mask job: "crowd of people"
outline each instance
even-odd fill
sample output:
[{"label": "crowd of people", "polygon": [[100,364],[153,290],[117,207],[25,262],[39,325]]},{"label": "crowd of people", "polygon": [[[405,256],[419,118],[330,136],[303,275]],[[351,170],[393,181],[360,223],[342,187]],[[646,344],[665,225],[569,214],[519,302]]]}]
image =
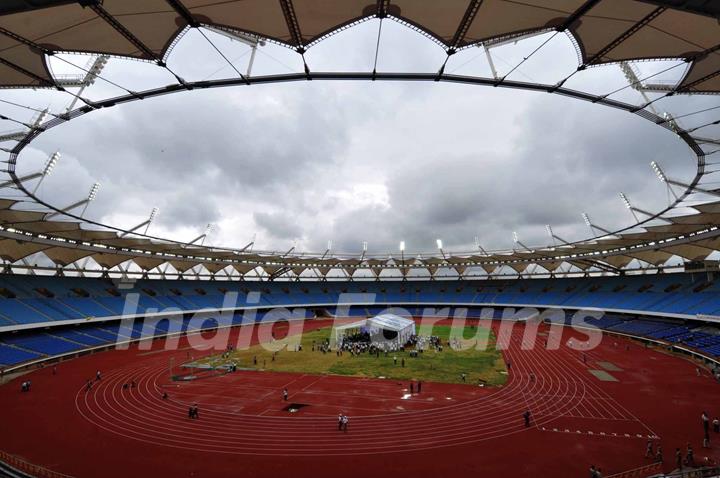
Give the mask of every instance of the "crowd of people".
[{"label": "crowd of people", "polygon": [[[412,354],[415,356],[420,353],[431,348],[437,351],[442,351],[443,347],[442,343],[439,337],[435,336],[424,336],[412,335],[403,345],[393,341],[373,341],[371,335],[366,331],[361,331],[357,333],[343,336],[339,341],[337,347],[336,352],[340,357],[344,351],[356,356],[365,353],[378,356],[383,353],[386,357],[391,353],[409,350],[418,353]],[[330,346],[329,341],[317,345],[313,342],[313,350],[317,349],[324,352],[330,350]]]},{"label": "crowd of people", "polygon": [[718,383],[719,381],[720,383],[720,366],[715,365],[714,364],[710,370],[710,371],[712,375]]},{"label": "crowd of people", "polygon": [[[700,466],[714,465],[708,457],[704,458],[701,463],[697,463],[694,450],[691,444],[687,443],[683,450],[681,447],[676,447],[674,453],[674,463],[675,467],[678,471],[682,471],[687,468],[694,468]],[[711,427],[714,434],[720,434],[720,419],[716,417],[711,421],[709,416],[706,412],[702,412],[701,418],[703,429],[703,448],[710,448],[710,433]],[[645,449],[645,458],[651,460],[656,463],[664,463],[663,447],[659,443],[655,446],[653,440],[648,440]],[[593,465],[590,468],[590,478],[602,478],[602,471]]]},{"label": "crowd of people", "polygon": [[407,343],[414,348],[419,351],[424,350],[433,349],[439,352],[443,351],[443,347],[441,339],[437,336],[412,335]]},{"label": "crowd of people", "polygon": [[[85,384],[85,388],[86,392],[88,392],[92,390],[94,382],[98,382],[102,380],[102,375],[100,370],[97,370],[96,373],[94,381],[92,379],[88,379]],[[53,374],[56,374],[56,370],[54,367],[53,372]]]},{"label": "crowd of people", "polygon": [[340,340],[337,347],[337,352],[348,352],[355,356],[366,352],[372,355],[388,354],[392,352],[397,352],[405,349],[411,343],[401,344],[396,342],[380,341],[373,341],[369,333],[365,332],[361,332],[356,334],[343,336]]},{"label": "crowd of people", "polygon": [[[691,444],[687,443],[683,450],[681,447],[676,447],[674,453],[674,465],[677,470],[682,471],[687,468],[694,468],[700,466],[714,465],[707,456],[699,464],[695,458],[695,452]],[[701,415],[701,419],[703,430],[703,448],[710,448],[711,433],[720,435],[720,418],[716,417],[711,421],[709,415],[703,411]],[[664,463],[663,447],[659,443],[655,446],[653,440],[648,440],[645,449],[645,458],[653,460],[656,463]]]}]

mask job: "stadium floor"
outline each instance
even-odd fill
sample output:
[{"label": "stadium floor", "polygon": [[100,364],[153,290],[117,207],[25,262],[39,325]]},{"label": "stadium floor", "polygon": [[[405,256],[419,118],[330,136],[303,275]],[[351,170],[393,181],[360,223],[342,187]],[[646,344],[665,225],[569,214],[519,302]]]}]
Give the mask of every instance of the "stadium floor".
[{"label": "stadium floor", "polygon": [[[523,351],[523,325],[515,325],[512,335],[498,335],[510,345],[503,355],[511,364],[509,382],[500,388],[424,383],[422,393],[408,397],[408,384],[389,380],[248,371],[180,383],[170,381],[170,364],[187,361],[189,350],[184,338],[176,351],[162,351],[162,340],[152,345],[157,351],[115,350],[61,363],[55,376],[50,368],[41,369],[0,387],[1,426],[0,449],[26,460],[75,477],[165,476],[170,477],[269,476],[358,477],[381,471],[382,476],[405,474],[409,476],[583,476],[591,463],[601,467],[605,476],[651,463],[643,457],[648,438],[663,446],[667,472],[673,468],[674,448],[692,444],[698,462],[706,456],[720,460],[720,436],[715,436],[712,450],[702,449],[701,411],[718,414],[720,387],[708,374],[698,378],[693,363],[607,335],[599,347],[584,353],[566,347],[546,351],[539,336],[539,347]],[[338,432],[336,417],[341,410],[350,417],[348,433]],[[87,393],[84,382],[102,369],[104,378]],[[200,409],[200,420],[188,420],[187,407],[196,401]],[[290,402],[308,405],[292,415],[282,409]],[[522,414],[527,408],[533,413],[532,427],[524,428]],[[31,378],[33,391],[21,394],[19,382]],[[584,339],[584,335],[568,330],[564,338]],[[311,320],[306,327],[323,327],[329,323]],[[289,388],[289,402],[281,400],[281,389]],[[132,379],[137,382],[137,388],[123,389]],[[170,398],[160,398],[165,390]]]}]

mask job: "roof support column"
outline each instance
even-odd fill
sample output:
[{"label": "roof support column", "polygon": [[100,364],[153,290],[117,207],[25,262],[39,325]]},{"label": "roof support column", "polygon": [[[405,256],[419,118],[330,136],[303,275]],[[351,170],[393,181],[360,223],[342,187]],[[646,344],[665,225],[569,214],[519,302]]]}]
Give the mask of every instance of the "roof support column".
[{"label": "roof support column", "polygon": [[305,73],[308,80],[312,79],[310,70],[305,59],[304,54],[306,50],[303,41],[302,32],[291,0],[280,0],[280,4],[286,21],[292,42],[295,46],[296,52],[300,54],[302,58]]}]

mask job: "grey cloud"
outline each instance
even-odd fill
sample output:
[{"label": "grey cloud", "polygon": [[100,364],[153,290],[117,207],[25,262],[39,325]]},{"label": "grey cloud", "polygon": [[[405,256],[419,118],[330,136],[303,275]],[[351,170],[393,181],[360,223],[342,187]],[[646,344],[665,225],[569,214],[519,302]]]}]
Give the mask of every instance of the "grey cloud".
[{"label": "grey cloud", "polygon": [[221,212],[214,201],[209,197],[201,193],[193,195],[190,201],[184,194],[178,194],[174,197],[167,197],[164,201],[159,204],[160,212],[157,217],[157,223],[170,228],[177,224],[188,224],[201,225],[205,223],[217,223],[222,217]]},{"label": "grey cloud", "polygon": [[269,212],[254,212],[253,217],[257,225],[261,227],[274,238],[279,239],[284,239],[288,241],[302,236],[304,231],[302,225],[298,223],[296,219],[290,215],[285,213],[279,212],[267,213]]},{"label": "grey cloud", "polygon": [[[685,162],[688,155],[687,148],[675,138],[638,118],[613,111],[590,110],[591,106],[567,102],[558,104],[543,100],[534,105],[522,119],[522,142],[508,145],[508,152],[486,161],[448,154],[440,161],[429,158],[415,159],[422,166],[393,175],[389,183],[391,208],[387,210],[363,209],[339,218],[334,225],[334,233],[345,244],[358,243],[361,237],[371,236],[376,250],[396,250],[398,240],[405,239],[415,249],[433,249],[435,238],[443,238],[446,244],[470,245],[474,235],[480,235],[486,247],[508,247],[512,245],[510,231],[517,230],[525,243],[544,244],[549,242],[544,225],[551,224],[574,239],[586,238],[588,233],[579,215],[586,209],[599,224],[616,227],[629,224],[631,217],[622,207],[618,194],[620,190],[658,210],[664,198],[663,186],[655,181],[648,164],[650,159],[656,159],[673,170],[687,172],[689,161],[679,168],[672,165]],[[563,118],[553,118],[559,109]]]}]

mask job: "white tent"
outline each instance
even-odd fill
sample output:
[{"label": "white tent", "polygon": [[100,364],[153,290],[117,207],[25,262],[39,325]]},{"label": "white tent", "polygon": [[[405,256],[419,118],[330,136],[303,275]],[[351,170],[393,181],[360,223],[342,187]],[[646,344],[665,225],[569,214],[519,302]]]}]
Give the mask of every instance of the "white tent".
[{"label": "white tent", "polygon": [[349,331],[353,331],[355,330],[359,331],[367,327],[368,319],[362,319],[364,320],[356,321],[351,323],[335,326],[335,343],[338,343],[342,337],[344,337]]},{"label": "white tent", "polygon": [[406,318],[393,314],[382,314],[368,319],[368,327],[372,336],[382,333],[387,330],[397,333],[396,339],[392,340],[399,345],[405,344],[415,332],[415,323],[412,319]]},{"label": "white tent", "polygon": [[[351,323],[338,326],[335,329],[335,337],[336,343],[351,330],[365,330],[371,335],[371,342],[391,342],[400,346],[406,343],[415,332],[415,322],[411,319],[406,318],[393,314],[381,314],[374,317]],[[395,337],[390,339],[384,337],[384,331],[390,331],[395,333]]]}]

